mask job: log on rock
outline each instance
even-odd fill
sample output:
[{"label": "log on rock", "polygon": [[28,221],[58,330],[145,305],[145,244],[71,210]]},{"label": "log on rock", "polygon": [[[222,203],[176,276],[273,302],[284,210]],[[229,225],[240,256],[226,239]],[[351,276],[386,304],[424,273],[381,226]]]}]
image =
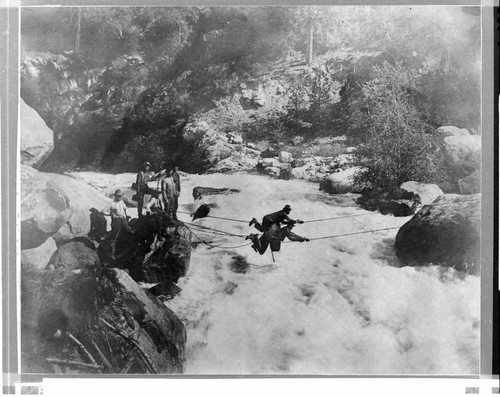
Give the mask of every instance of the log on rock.
[{"label": "log on rock", "polygon": [[209,195],[217,195],[226,194],[239,193],[240,191],[236,189],[225,188],[221,188],[203,187],[197,186],[193,188],[193,196],[194,200],[195,200],[201,197]]},{"label": "log on rock", "polygon": [[185,276],[189,268],[192,234],[190,230],[181,221],[174,221],[166,228],[165,241],[146,258],[143,266],[144,276],[144,281],[151,283],[159,283],[167,281],[177,282],[179,278]]},{"label": "log on rock", "polygon": [[78,271],[22,269],[21,286],[22,372],[49,373],[59,372],[84,373],[120,373],[125,370],[129,373],[181,373],[183,369],[186,337],[185,327],[172,311],[136,283],[123,270],[92,266]]},{"label": "log on rock", "polygon": [[404,265],[415,266],[423,266],[432,264],[450,267],[472,274],[479,274],[480,268],[480,194],[463,196],[447,194],[435,200],[432,204],[424,206],[410,221],[403,225],[396,236],[395,247],[395,253]]}]

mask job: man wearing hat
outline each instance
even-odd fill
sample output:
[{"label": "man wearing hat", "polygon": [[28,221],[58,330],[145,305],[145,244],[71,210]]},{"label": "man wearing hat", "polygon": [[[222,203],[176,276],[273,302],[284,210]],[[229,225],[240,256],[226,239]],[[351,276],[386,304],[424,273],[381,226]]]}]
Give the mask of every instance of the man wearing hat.
[{"label": "man wearing hat", "polygon": [[281,224],[288,224],[294,222],[301,224],[304,221],[298,220],[294,221],[288,216],[291,211],[291,207],[287,204],[282,210],[266,215],[263,218],[262,223],[259,223],[255,217],[249,222],[249,226],[253,225],[258,231],[265,232],[271,228],[274,224],[277,228],[279,230]]},{"label": "man wearing hat", "polygon": [[256,234],[251,234],[244,239],[252,239],[252,248],[262,256],[265,252],[270,244],[272,252],[280,252],[281,244],[287,237],[290,241],[303,242],[310,242],[308,238],[300,236],[292,232],[292,230],[296,222],[292,220],[278,230],[277,231],[275,225],[261,235],[260,237]]},{"label": "man wearing hat", "polygon": [[123,194],[121,190],[117,189],[114,194],[114,200],[108,206],[104,208],[101,212],[105,215],[111,216],[111,257],[113,260],[115,259],[116,241],[119,234],[122,230],[133,234],[133,229],[129,226],[127,219],[127,213],[126,206],[122,199]]},{"label": "man wearing hat", "polygon": [[149,172],[151,165],[148,161],[143,164],[143,169],[137,174],[136,183],[136,188],[138,200],[138,216],[142,218],[142,212],[144,200],[144,195],[147,194],[153,195],[156,191],[153,189],[149,188],[148,183],[150,179],[148,172]]}]

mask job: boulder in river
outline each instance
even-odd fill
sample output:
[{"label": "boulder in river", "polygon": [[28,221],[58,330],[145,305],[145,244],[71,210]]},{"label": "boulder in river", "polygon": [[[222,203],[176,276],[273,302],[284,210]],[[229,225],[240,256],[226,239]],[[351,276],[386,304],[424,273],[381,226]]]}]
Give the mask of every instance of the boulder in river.
[{"label": "boulder in river", "polygon": [[333,194],[354,193],[358,191],[354,184],[354,175],[359,171],[359,167],[354,167],[335,173],[328,175],[320,184],[319,190],[324,191],[328,193]]},{"label": "boulder in river", "polygon": [[[404,198],[418,200],[421,205],[426,205],[431,203],[438,197],[444,194],[442,190],[438,186],[434,184],[430,184],[412,181],[402,183],[399,190],[402,196],[398,198]],[[394,192],[393,192],[391,197],[396,198]]]},{"label": "boulder in river", "polygon": [[21,279],[21,326],[23,334],[21,349],[23,372],[68,374],[162,374],[179,373],[183,371],[186,334],[184,325],[171,310],[137,284],[122,270],[105,268],[101,266],[92,266],[79,271],[57,270],[23,272]]},{"label": "boulder in river", "polygon": [[432,204],[424,206],[414,217],[400,228],[396,237],[395,246],[395,253],[404,265],[415,266],[423,266],[431,264],[452,267],[458,270],[473,274],[478,274],[480,269],[480,195],[450,195],[446,194],[435,200]]},{"label": "boulder in river", "polygon": [[153,287],[147,290],[156,297],[158,297],[162,302],[172,299],[182,291],[177,285],[170,281],[166,281],[158,284]]},{"label": "boulder in river", "polygon": [[172,222],[167,228],[165,236],[165,241],[149,255],[145,260],[143,265],[144,281],[150,283],[159,283],[167,281],[177,282],[180,277],[184,277],[187,273],[189,267],[191,252],[191,246],[192,234],[189,228],[185,226],[182,222]]}]

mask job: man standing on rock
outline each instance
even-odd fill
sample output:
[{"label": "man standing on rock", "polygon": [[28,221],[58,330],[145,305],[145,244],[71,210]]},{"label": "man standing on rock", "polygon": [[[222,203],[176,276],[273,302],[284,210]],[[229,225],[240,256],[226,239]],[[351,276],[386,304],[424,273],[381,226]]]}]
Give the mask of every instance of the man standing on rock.
[{"label": "man standing on rock", "polygon": [[143,169],[137,174],[136,183],[136,188],[138,200],[137,199],[138,205],[137,207],[138,211],[138,216],[142,218],[142,213],[144,201],[144,195],[147,194],[153,195],[156,190],[149,188],[148,183],[150,178],[148,173],[151,165],[148,161],[143,164]]},{"label": "man standing on rock", "polygon": [[122,230],[129,233],[135,233],[129,225],[127,219],[127,215],[126,206],[122,199],[123,194],[121,190],[117,189],[114,194],[114,201],[104,208],[101,212],[105,215],[111,216],[111,258],[115,261],[116,242],[119,235]]},{"label": "man standing on rock", "polygon": [[162,179],[161,184],[161,190],[166,212],[168,216],[175,220],[177,219],[176,214],[177,209],[176,207],[176,203],[178,195],[175,183],[173,177],[173,170],[169,169],[167,172],[166,176]]},{"label": "man standing on rock", "polygon": [[287,204],[282,210],[266,215],[263,218],[262,223],[259,223],[255,217],[249,222],[249,226],[253,225],[258,231],[265,232],[270,229],[273,224],[276,224],[278,228],[283,224],[289,224],[293,222],[301,224],[304,222],[300,220],[293,221],[295,220],[290,219],[289,215],[291,211],[291,207]]},{"label": "man standing on rock", "polygon": [[178,166],[175,166],[172,175],[173,181],[174,181],[177,193],[174,202],[174,208],[173,212],[174,216],[174,219],[177,220],[176,214],[178,207],[178,201],[180,194],[181,191],[180,176],[177,171],[178,171]]}]

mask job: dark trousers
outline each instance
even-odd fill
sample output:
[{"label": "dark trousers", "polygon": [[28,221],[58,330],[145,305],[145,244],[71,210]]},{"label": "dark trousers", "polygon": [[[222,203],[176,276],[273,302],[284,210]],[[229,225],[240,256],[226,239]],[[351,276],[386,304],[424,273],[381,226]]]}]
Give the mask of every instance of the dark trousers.
[{"label": "dark trousers", "polygon": [[273,224],[271,222],[268,217],[269,216],[264,216],[262,220],[262,223],[256,222],[254,223],[254,227],[261,232],[265,232],[270,229]]},{"label": "dark trousers", "polygon": [[178,196],[174,196],[173,201],[173,205],[172,218],[175,220],[177,220],[177,216],[178,202]]},{"label": "dark trousers", "polygon": [[252,247],[258,251],[260,255],[263,255],[266,251],[269,245],[271,245],[271,251],[279,251],[280,247],[279,226],[273,226],[263,233],[259,238],[255,237],[252,241],[253,243]]},{"label": "dark trousers", "polygon": [[121,217],[117,217],[112,219],[111,226],[111,244],[110,242],[111,250],[111,255],[114,259],[115,255],[116,247],[116,242],[118,238],[118,237],[122,231],[123,230],[127,232],[132,232],[132,228],[129,225],[126,219]]}]

